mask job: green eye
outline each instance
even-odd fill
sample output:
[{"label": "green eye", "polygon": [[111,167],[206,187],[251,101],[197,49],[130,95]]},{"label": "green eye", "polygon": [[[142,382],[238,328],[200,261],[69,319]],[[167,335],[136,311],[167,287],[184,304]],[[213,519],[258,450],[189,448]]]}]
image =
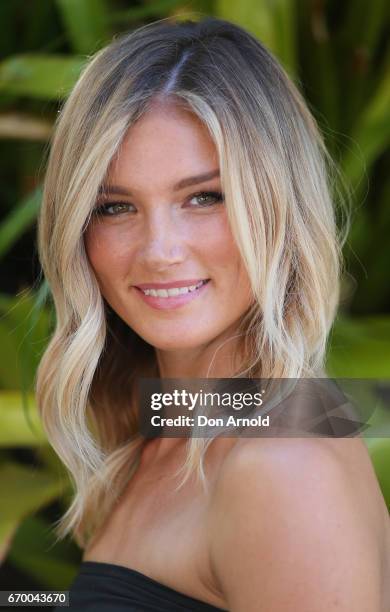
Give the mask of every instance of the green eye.
[{"label": "green eye", "polygon": [[222,192],[201,192],[191,196],[190,201],[194,199],[198,199],[198,204],[190,205],[195,208],[199,208],[208,207],[221,203],[224,199]]},{"label": "green eye", "polygon": [[[95,210],[96,214],[106,216],[116,216],[128,212],[133,212],[136,210],[133,205],[128,203],[122,202],[108,202],[101,205]],[[131,207],[135,210],[129,210],[129,207]]]}]

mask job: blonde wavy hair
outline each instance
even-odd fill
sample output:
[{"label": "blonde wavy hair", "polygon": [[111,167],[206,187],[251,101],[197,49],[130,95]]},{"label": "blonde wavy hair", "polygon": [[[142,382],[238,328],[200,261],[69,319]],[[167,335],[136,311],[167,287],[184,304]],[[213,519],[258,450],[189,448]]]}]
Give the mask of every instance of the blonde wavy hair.
[{"label": "blonde wavy hair", "polygon": [[[40,261],[54,300],[57,325],[37,371],[37,404],[48,439],[69,472],[74,492],[69,508],[55,527],[59,539],[71,533],[82,549],[103,522],[136,469],[146,439],[140,434],[134,388],[139,377],[159,376],[154,351],[107,306],[86,255],[83,238],[99,189],[128,129],[157,100],[173,100],[191,110],[208,129],[218,151],[222,183],[229,220],[253,289],[254,304],[240,323],[247,355],[237,376],[279,378],[323,375],[327,341],[339,300],[342,236],[337,224],[334,188],[336,171],[316,123],[296,86],[268,50],[245,30],[226,21],[210,17],[199,21],[160,20],[117,38],[88,62],[58,117],[47,168],[38,231]],[[203,457],[211,440],[188,438],[183,483],[194,471],[204,482]]]}]

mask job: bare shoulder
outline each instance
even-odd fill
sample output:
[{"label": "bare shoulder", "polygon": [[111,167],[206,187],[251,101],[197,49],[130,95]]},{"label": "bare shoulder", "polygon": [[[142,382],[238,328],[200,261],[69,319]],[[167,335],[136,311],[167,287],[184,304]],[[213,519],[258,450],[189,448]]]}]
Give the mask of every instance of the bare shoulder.
[{"label": "bare shoulder", "polygon": [[383,612],[388,609],[390,599],[386,578],[390,569],[390,527],[389,516],[364,442],[358,438],[339,439],[313,438],[260,439],[238,440],[225,459],[213,491],[209,515],[210,559],[214,574],[230,610],[289,612],[323,612],[330,610],[364,612]]}]

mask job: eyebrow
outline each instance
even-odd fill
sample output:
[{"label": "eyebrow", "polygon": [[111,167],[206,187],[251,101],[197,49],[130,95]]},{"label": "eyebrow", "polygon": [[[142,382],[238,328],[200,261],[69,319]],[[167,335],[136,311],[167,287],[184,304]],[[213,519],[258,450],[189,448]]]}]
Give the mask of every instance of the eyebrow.
[{"label": "eyebrow", "polygon": [[[209,172],[185,178],[181,180],[174,184],[173,189],[174,191],[178,191],[186,187],[194,185],[200,183],[205,182],[221,175],[219,169],[216,169]],[[131,196],[133,194],[129,190],[124,187],[117,185],[102,185],[99,189],[99,194],[104,194],[127,195]]]}]

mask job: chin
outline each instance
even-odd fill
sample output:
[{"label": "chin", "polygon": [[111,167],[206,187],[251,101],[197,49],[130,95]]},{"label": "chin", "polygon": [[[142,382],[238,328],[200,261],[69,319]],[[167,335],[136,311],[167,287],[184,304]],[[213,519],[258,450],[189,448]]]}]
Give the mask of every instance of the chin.
[{"label": "chin", "polygon": [[177,351],[194,349],[199,348],[203,345],[208,343],[213,338],[200,333],[196,333],[192,329],[190,333],[177,334],[177,333],[156,335],[152,334],[141,335],[142,338],[156,349],[164,351]]}]

